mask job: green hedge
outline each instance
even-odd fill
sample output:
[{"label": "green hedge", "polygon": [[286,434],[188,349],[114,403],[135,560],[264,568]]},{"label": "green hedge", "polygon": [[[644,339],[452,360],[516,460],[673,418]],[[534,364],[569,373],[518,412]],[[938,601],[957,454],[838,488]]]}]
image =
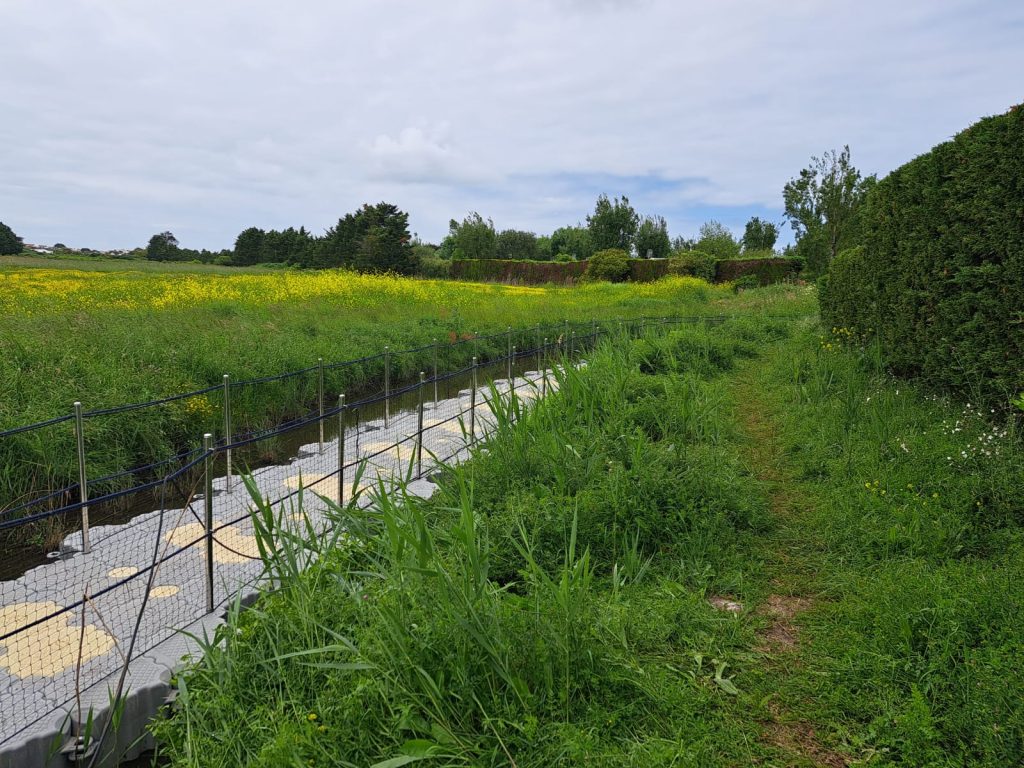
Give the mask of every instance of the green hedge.
[{"label": "green hedge", "polygon": [[828,327],[842,327],[862,336],[877,338],[886,363],[898,374],[919,376],[992,404],[1006,404],[1007,397],[1024,389],[1024,108],[1018,106],[1003,115],[985,119],[890,174],[869,194],[863,209],[863,251],[846,254],[834,264],[820,294],[822,318]]},{"label": "green hedge", "polygon": [[749,275],[755,277],[761,285],[766,285],[780,282],[796,277],[799,272],[799,260],[787,258],[759,258],[757,259],[739,259],[719,260],[716,267],[715,282],[731,282]]},{"label": "green hedge", "polygon": [[[578,281],[587,268],[587,261],[567,262],[551,262],[496,260],[456,260],[451,262],[450,277],[457,280],[512,283],[517,284],[572,284]],[[779,282],[795,276],[799,271],[798,260],[778,258],[719,261],[715,269],[715,281],[720,282],[732,281],[749,274],[755,275],[762,284]],[[629,282],[652,282],[670,274],[674,259],[657,260],[629,259]]]},{"label": "green hedge", "polygon": [[487,259],[473,260],[467,259],[451,261],[450,274],[452,279],[468,281],[513,283],[518,284],[570,284],[576,282],[583,274],[587,266],[586,261],[574,262],[546,262]]},{"label": "green hedge", "polygon": [[668,260],[629,259],[629,282],[653,282],[669,274],[668,269]]}]

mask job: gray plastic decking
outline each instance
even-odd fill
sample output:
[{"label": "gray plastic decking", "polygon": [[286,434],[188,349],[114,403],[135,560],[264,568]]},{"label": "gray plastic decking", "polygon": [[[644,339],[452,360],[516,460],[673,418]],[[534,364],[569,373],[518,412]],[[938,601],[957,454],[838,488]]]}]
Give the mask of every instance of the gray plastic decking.
[{"label": "gray plastic decking", "polygon": [[[187,634],[211,636],[222,619],[225,604],[235,595],[252,596],[262,571],[249,511],[253,502],[239,477],[228,492],[223,477],[214,480],[213,511],[216,531],[214,550],[216,611],[207,614],[206,565],[202,500],[188,508],[143,514],[122,525],[91,528],[91,552],[36,567],[14,581],[0,582],[0,634],[55,612],[149,567],[156,554],[180,553],[159,565],[126,671],[124,705],[117,730],[109,733],[100,765],[111,766],[153,747],[145,727],[171,693],[170,678],[198,648]],[[69,743],[70,734],[83,732],[91,711],[94,738],[110,713],[110,695],[116,687],[150,580],[143,575],[86,602],[83,610],[64,614],[0,642],[0,768],[28,768],[70,765],[69,759],[59,751]],[[315,528],[326,526],[324,497],[337,500],[337,478],[320,479],[337,469],[339,440],[332,440],[319,452],[317,444],[303,446],[291,464],[263,467],[251,475],[263,498],[274,501],[303,485],[303,511]],[[392,414],[388,427],[379,419],[346,429],[345,461],[367,458],[362,487],[406,476],[415,441],[387,450],[385,444],[417,432],[416,411]],[[470,408],[468,389],[457,397],[425,405],[422,477],[427,477],[433,464],[430,454],[456,462],[468,455],[467,436],[458,420],[441,423]],[[531,399],[540,395],[540,374],[529,372],[513,381],[519,398]],[[477,401],[476,436],[484,436],[493,425],[480,388]],[[428,497],[436,486],[422,478],[408,483],[408,492]],[[355,467],[345,471],[346,502],[355,477]],[[294,498],[283,501],[283,521],[291,521]],[[81,533],[66,538],[65,546],[81,549]],[[499,392],[508,394],[508,380],[492,382]],[[359,502],[370,503],[368,493]]]}]

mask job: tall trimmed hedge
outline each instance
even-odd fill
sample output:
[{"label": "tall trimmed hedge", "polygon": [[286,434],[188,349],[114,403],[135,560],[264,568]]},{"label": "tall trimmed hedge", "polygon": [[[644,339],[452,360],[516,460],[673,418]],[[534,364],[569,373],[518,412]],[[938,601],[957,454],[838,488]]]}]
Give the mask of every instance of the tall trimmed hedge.
[{"label": "tall trimmed hedge", "polygon": [[496,282],[526,284],[570,284],[576,282],[583,274],[587,266],[586,261],[574,262],[548,262],[484,259],[452,260],[450,270],[450,278],[458,280],[484,282]]},{"label": "tall trimmed hedge", "polygon": [[[567,262],[552,262],[493,260],[453,260],[450,266],[450,277],[457,280],[522,284],[572,284],[578,281],[587,268],[587,261]],[[781,258],[753,259],[718,261],[714,268],[715,281],[720,282],[732,281],[749,274],[754,274],[762,285],[781,281],[798,275],[799,267],[797,260]],[[655,260],[639,259],[629,259],[629,282],[652,282],[670,274],[674,259]]]},{"label": "tall trimmed hedge", "polygon": [[787,258],[760,258],[758,259],[737,259],[719,260],[716,267],[715,282],[731,282],[748,275],[756,277],[761,286],[781,282],[787,279],[796,277],[800,270],[798,260]]},{"label": "tall trimmed hedge", "polygon": [[1024,108],[1017,106],[1004,115],[984,119],[890,174],[869,194],[863,209],[863,249],[847,252],[833,264],[820,293],[822,317],[827,326],[845,327],[878,340],[887,363],[898,373],[919,376],[992,403],[1006,403],[1006,397],[1024,389]]}]

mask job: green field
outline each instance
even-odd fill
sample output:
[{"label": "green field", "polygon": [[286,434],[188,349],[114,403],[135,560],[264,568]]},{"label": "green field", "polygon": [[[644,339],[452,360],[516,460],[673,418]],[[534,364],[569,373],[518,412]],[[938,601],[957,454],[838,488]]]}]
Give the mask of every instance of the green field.
[{"label": "green field", "polygon": [[[442,343],[442,370],[466,366],[471,356],[492,357],[506,353],[504,339],[449,346],[450,342],[517,328],[520,349],[536,344],[530,329],[539,323],[604,321],[648,315],[718,314],[753,305],[767,311],[811,311],[813,294],[789,288],[755,296],[685,278],[640,285],[596,284],[579,288],[520,287],[421,280],[343,272],[251,271],[187,265],[156,269],[152,263],[97,259],[87,271],[79,260],[33,259],[48,268],[26,266],[23,259],[11,258],[0,269],[0,430],[65,415],[78,400],[87,411],[155,399],[216,385],[227,372],[236,381],[310,368],[322,357],[328,363],[379,354],[387,344],[394,351]],[[204,431],[222,431],[218,392],[161,407],[88,420],[86,438],[91,477],[98,477],[145,465],[195,446]],[[68,423],[0,440],[0,510],[44,491],[71,485],[77,477],[73,430]],[[305,412],[315,399],[316,376],[306,375],[273,385],[243,389],[232,406],[238,430],[261,429]],[[383,360],[327,372],[325,386],[332,399],[340,392],[355,392],[382,379]],[[408,380],[431,365],[432,349],[393,356],[394,380]],[[803,297],[795,308],[779,299],[791,293]],[[96,492],[113,488],[99,484]]]},{"label": "green field", "polygon": [[[821,335],[814,318],[768,319],[751,315],[711,328],[690,327],[638,340],[619,339],[591,355],[587,368],[564,373],[559,391],[515,424],[499,409],[499,431],[474,460],[446,474],[432,500],[382,499],[374,515],[339,508],[335,538],[308,542],[321,558],[303,573],[295,569],[296,541],[276,540],[280,555],[268,563],[280,587],[230,620],[200,663],[179,678],[176,714],[155,726],[162,752],[175,766],[280,765],[667,766],[1006,766],[1024,763],[1023,486],[1024,452],[1015,431],[968,406],[886,376],[874,354]],[[273,541],[273,510],[263,509],[264,536]]]}]

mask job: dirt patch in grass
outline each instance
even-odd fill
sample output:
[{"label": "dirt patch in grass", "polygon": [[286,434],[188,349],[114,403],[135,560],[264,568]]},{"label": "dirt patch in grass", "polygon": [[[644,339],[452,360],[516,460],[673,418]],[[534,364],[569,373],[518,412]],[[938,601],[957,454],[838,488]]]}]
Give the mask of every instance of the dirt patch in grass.
[{"label": "dirt patch in grass", "polygon": [[707,601],[715,608],[719,610],[735,614],[743,613],[744,608],[743,604],[728,597],[720,596],[710,596]]},{"label": "dirt patch in grass", "polygon": [[852,762],[851,758],[827,749],[822,746],[812,725],[805,722],[777,721],[764,723],[763,741],[791,755],[798,755],[815,766],[826,768],[847,768]]},{"label": "dirt patch in grass", "polygon": [[761,642],[757,648],[759,652],[771,654],[783,652],[792,648],[797,644],[798,630],[792,622],[795,616],[812,606],[812,600],[807,597],[780,595],[771,595],[758,612],[771,619],[771,624],[760,634]]}]

